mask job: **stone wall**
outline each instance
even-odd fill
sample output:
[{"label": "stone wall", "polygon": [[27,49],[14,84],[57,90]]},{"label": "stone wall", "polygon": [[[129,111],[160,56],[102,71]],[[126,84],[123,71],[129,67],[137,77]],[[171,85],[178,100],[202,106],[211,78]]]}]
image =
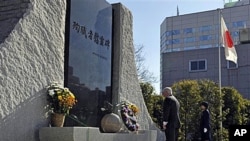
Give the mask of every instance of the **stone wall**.
[{"label": "stone wall", "polygon": [[64,34],[65,26],[66,0],[0,0],[0,67],[0,88],[1,92],[0,97],[0,141],[38,141],[38,129],[44,126],[48,126],[46,118],[46,100],[45,87],[52,81],[58,81],[63,83],[64,75]]},{"label": "stone wall", "polygon": [[156,127],[151,118],[147,110],[142,94],[140,87],[139,82],[137,75],[135,60],[134,52],[133,37],[133,28],[132,24],[133,17],[130,11],[123,5],[118,3],[119,4],[113,4],[114,15],[113,20],[113,33],[114,31],[113,40],[113,49],[114,47],[113,54],[113,76],[112,81],[113,103],[118,103],[121,101],[127,100],[137,105],[140,109],[138,117],[138,121],[140,125],[140,129],[145,130],[157,130],[157,141],[163,141],[165,137],[163,133]]},{"label": "stone wall", "polygon": [[43,127],[45,128],[41,128],[39,133],[40,141],[128,141],[129,138],[129,141],[156,141],[156,136],[157,132],[152,130],[140,130],[137,134],[133,133],[100,133],[100,131],[98,128],[88,127],[63,127],[65,128],[56,127],[52,128],[48,127]]},{"label": "stone wall", "polygon": [[[64,42],[66,6],[66,0],[0,0],[0,66],[0,89],[2,93],[0,95],[0,141],[39,141],[38,132],[39,128],[48,126],[46,103],[46,91],[45,87],[52,81],[57,81],[63,84],[64,78]],[[129,10],[120,4],[113,4],[114,14],[114,41],[113,83],[113,101],[118,102],[122,100],[128,100],[140,107],[140,112],[138,120],[141,128],[146,130],[150,129],[154,129],[158,131],[158,136],[157,140],[164,140],[164,135],[156,128],[147,111],[141,92],[137,75],[134,58],[133,38],[132,27],[132,15]]]},{"label": "stone wall", "polygon": [[19,19],[23,17],[23,16],[27,11],[30,1],[31,0],[0,0],[0,27],[4,27],[5,28],[1,28],[0,33],[0,43],[2,43],[8,36],[11,32],[19,20]]}]

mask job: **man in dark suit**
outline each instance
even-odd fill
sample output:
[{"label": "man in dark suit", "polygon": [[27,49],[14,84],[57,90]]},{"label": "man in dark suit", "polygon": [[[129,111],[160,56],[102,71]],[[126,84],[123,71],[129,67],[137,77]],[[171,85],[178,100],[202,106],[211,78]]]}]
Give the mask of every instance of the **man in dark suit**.
[{"label": "man in dark suit", "polygon": [[202,102],[200,106],[201,106],[202,113],[201,114],[200,125],[201,141],[209,141],[211,140],[210,129],[211,131],[210,122],[210,114],[208,110],[208,103],[206,102]]},{"label": "man in dark suit", "polygon": [[166,141],[177,141],[178,139],[178,132],[180,127],[180,123],[179,112],[180,105],[178,101],[172,94],[172,89],[169,87],[167,87],[163,89],[162,94],[165,98],[163,106],[163,129],[165,129]]}]

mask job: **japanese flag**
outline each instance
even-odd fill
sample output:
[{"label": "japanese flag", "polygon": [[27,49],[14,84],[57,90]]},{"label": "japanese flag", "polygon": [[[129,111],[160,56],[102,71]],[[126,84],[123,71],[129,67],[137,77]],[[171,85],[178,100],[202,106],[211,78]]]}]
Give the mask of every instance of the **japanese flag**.
[{"label": "japanese flag", "polygon": [[233,62],[237,64],[237,55],[234,45],[232,38],[229,31],[228,30],[224,21],[223,17],[221,17],[221,34],[222,44],[225,49],[225,54],[226,60],[232,61]]}]

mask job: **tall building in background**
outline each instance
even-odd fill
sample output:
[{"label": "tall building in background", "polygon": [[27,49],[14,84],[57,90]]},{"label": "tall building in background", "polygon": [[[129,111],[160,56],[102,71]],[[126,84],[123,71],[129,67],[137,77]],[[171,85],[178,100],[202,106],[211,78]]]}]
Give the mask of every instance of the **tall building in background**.
[{"label": "tall building in background", "polygon": [[[218,48],[220,45],[219,41],[220,29],[219,10],[208,11],[195,13],[176,16],[168,17],[162,22],[161,27],[161,87],[171,86],[175,82],[185,79],[209,79],[218,82],[219,80],[219,59]],[[250,7],[249,0],[226,3],[224,9],[221,9],[223,17],[234,41],[235,46],[238,56],[238,64],[225,60],[223,47],[221,50],[222,86],[230,86],[234,87],[246,98],[250,98],[250,48],[249,39],[250,15]]]}]

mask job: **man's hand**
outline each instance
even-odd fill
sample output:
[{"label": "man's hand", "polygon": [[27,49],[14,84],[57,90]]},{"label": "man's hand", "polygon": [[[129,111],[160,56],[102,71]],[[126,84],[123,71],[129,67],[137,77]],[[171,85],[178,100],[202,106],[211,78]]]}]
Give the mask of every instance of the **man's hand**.
[{"label": "man's hand", "polygon": [[163,128],[165,131],[167,127],[166,127],[168,122],[165,122],[164,120],[163,124]]},{"label": "man's hand", "polygon": [[166,128],[166,125],[163,125],[163,129],[166,130],[167,126]]},{"label": "man's hand", "polygon": [[208,132],[207,131],[207,128],[204,128],[204,133]]}]

